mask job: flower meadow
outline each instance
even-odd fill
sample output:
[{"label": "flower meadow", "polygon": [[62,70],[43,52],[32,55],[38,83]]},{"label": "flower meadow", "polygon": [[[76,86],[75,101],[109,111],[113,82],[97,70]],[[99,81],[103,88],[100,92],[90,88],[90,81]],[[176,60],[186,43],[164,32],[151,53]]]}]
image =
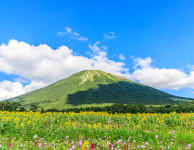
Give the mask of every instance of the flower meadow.
[{"label": "flower meadow", "polygon": [[25,150],[34,149],[38,149],[59,150],[63,149],[72,150],[82,149],[87,150],[100,150],[111,149],[116,150],[139,149],[150,149],[159,150],[168,149],[172,150],[183,149],[194,149],[194,113],[181,113],[179,114],[174,112],[169,114],[158,114],[154,113],[142,114],[111,114],[104,112],[85,112],[75,113],[73,112],[65,113],[56,112],[58,113],[23,112],[12,112],[2,111],[0,114],[0,149],[27,149]]}]

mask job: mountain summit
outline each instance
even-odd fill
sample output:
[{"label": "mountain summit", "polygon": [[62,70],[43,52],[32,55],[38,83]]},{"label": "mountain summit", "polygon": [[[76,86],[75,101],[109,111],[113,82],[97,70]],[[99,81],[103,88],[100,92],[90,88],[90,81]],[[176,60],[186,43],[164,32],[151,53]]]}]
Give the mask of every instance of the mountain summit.
[{"label": "mountain summit", "polygon": [[51,108],[56,108],[61,109],[66,108],[70,106],[74,106],[87,104],[101,104],[106,103],[129,104],[160,104],[173,103],[177,97],[171,95],[161,91],[145,85],[131,81],[125,78],[98,70],[86,70],[75,74],[65,79],[56,82],[48,86],[28,93],[11,99],[9,100],[19,102],[25,106],[33,104],[37,105],[46,109]]}]

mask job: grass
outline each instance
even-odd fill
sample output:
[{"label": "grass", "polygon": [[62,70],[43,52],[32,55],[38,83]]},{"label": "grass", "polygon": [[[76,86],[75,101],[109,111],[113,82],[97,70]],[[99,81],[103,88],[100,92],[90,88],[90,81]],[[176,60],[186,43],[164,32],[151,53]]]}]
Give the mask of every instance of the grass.
[{"label": "grass", "polygon": [[194,113],[186,113],[179,114],[175,113],[165,114],[110,114],[103,112],[59,113],[44,113],[42,114],[38,112],[0,112],[0,145],[1,149],[59,149],[111,149],[135,149],[168,149],[174,150],[187,148],[192,150],[194,142]]}]

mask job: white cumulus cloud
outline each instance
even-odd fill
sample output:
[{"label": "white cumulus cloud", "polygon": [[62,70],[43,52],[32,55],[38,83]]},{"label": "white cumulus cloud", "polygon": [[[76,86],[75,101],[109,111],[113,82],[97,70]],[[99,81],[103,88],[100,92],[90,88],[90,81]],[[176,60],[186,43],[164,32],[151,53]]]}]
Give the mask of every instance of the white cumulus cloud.
[{"label": "white cumulus cloud", "polygon": [[[122,76],[145,84],[159,89],[171,89],[190,88],[194,88],[194,71],[191,69],[188,74],[179,69],[173,68],[159,68],[152,65],[153,60],[149,57],[143,59],[141,58],[134,58],[134,65],[130,67],[135,69],[131,73],[124,62],[118,61],[113,60],[108,58],[106,50],[107,50],[107,47],[102,45],[98,42],[89,45],[89,47],[93,53],[88,56],[74,55],[73,51],[66,46],[62,46],[56,49],[52,49],[52,48],[45,44],[36,45],[31,45],[25,42],[15,40],[11,40],[6,44],[0,44],[0,71],[9,74],[14,74],[20,77],[14,80],[16,81],[9,81],[5,80],[0,82],[0,100],[6,99],[12,97],[20,95],[25,93],[45,86],[58,80],[63,79],[73,74],[83,70],[96,69]],[[72,30],[68,29],[69,33]]]},{"label": "white cumulus cloud", "polygon": [[[123,62],[118,62],[111,60],[107,57],[107,53],[104,50],[107,48],[103,47],[98,47],[98,43],[92,47],[98,51],[89,57],[80,56],[74,55],[72,50],[65,46],[62,46],[56,49],[53,49],[47,45],[43,44],[36,46],[24,42],[20,42],[16,40],[10,40],[8,44],[4,44],[0,45],[0,71],[6,73],[11,74],[15,74],[23,78],[31,81],[29,85],[23,86],[20,84],[24,81],[19,82],[18,83],[19,79],[15,82],[8,81],[13,87],[20,86],[19,90],[3,90],[4,95],[8,95],[7,97],[3,96],[0,96],[0,99],[3,99],[25,93],[32,90],[45,86],[56,81],[67,77],[73,74],[83,70],[90,69],[98,69],[103,70],[107,72],[119,75],[123,75],[127,76],[129,75],[128,70]],[[5,91],[9,91],[14,93],[16,94],[9,94]],[[3,86],[0,88],[2,89],[5,87]],[[0,82],[0,83],[4,83],[4,81]]]},{"label": "white cumulus cloud", "polygon": [[1,82],[0,83],[0,100],[3,100],[11,97],[15,97],[19,95],[23,94],[41,87],[45,86],[45,84],[40,82],[37,83],[33,81],[32,83],[31,81],[31,84],[24,86],[19,82],[13,82],[5,80]]},{"label": "white cumulus cloud", "polygon": [[181,70],[177,69],[175,69],[169,68],[171,69],[163,68],[159,68],[151,66],[152,60],[149,56],[148,58],[142,59],[143,58],[138,58],[134,59],[135,66],[134,64],[135,71],[132,74],[133,79],[150,86],[160,89],[171,89],[190,88],[194,88],[194,71],[192,71],[188,74],[187,74]]}]

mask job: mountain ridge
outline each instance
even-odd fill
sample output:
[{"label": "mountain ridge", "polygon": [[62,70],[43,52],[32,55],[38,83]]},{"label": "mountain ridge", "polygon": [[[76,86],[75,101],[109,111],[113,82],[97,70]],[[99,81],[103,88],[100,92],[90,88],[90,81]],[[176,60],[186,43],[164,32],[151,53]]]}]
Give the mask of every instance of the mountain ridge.
[{"label": "mountain ridge", "polygon": [[25,106],[30,106],[28,105],[34,104],[45,109],[55,108],[60,109],[81,105],[102,104],[106,103],[110,104],[114,103],[123,104],[160,104],[175,103],[175,100],[183,99],[187,100],[187,98],[181,98],[164,92],[153,88],[146,85],[129,80],[128,79],[99,70],[84,70],[66,78],[58,81],[50,85],[34,91],[9,99],[9,101],[14,101],[19,102]]}]

